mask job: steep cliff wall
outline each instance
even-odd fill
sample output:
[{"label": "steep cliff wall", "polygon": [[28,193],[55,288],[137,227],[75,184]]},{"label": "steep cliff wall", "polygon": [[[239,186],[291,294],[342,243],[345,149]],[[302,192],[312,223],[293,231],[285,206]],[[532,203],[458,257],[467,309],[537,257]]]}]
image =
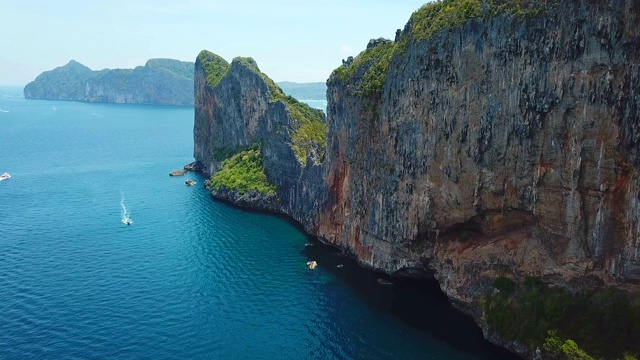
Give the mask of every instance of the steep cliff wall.
[{"label": "steep cliff wall", "polygon": [[73,60],[61,67],[42,73],[32,82],[26,85],[24,89],[25,98],[34,99],[66,100],[90,102],[191,106],[193,102],[193,63],[169,59],[150,59],[144,66],[140,66],[133,69],[107,69],[99,71],[93,71],[87,67]]},{"label": "steep cliff wall", "polygon": [[225,159],[259,142],[267,179],[278,189],[276,198],[269,198],[255,193],[243,196],[233,189],[214,189],[213,196],[241,204],[289,214],[311,232],[317,221],[319,205],[325,192],[321,163],[324,155],[324,137],[326,126],[324,113],[286,96],[274,82],[261,72],[253,59],[238,57],[229,64],[223,59],[209,51],[202,51],[196,59],[195,81],[194,157],[206,173],[214,175]]},{"label": "steep cliff wall", "polygon": [[[633,1],[610,1],[605,4],[585,2],[565,2],[543,17],[520,22],[509,15],[472,20],[459,29],[438,32],[431,41],[411,42],[402,55],[393,57],[381,92],[366,94],[359,88],[371,63],[365,64],[344,82],[336,71],[329,80],[327,158],[332,202],[340,203],[321,224],[319,234],[335,243],[356,249],[363,262],[391,273],[407,265],[406,256],[402,261],[389,250],[411,249],[408,260],[427,257],[444,281],[450,271],[463,271],[462,267],[445,265],[442,256],[458,251],[457,259],[479,247],[520,249],[533,243],[544,252],[545,262],[528,256],[503,263],[498,259],[490,262],[517,271],[527,264],[529,271],[552,276],[557,265],[578,276],[595,270],[605,280],[639,283],[639,177],[638,136],[640,93],[638,8]],[[455,244],[462,232],[478,240],[473,246]]]},{"label": "steep cliff wall", "polygon": [[[328,82],[328,132],[327,157],[328,203],[316,234],[332,243],[352,250],[363,264],[389,273],[432,270],[450,299],[479,318],[479,299],[492,288],[492,280],[502,275],[520,282],[532,274],[550,284],[577,289],[606,284],[633,290],[640,282],[640,158],[638,154],[640,129],[640,2],[620,1],[565,1],[528,19],[507,14],[474,18],[460,27],[438,31],[429,39],[419,40],[420,14],[416,12],[394,43],[372,42],[370,48],[335,71]],[[383,80],[379,86],[371,79],[378,77]]]},{"label": "steep cliff wall", "polygon": [[[224,157],[256,142],[261,142],[265,173],[278,189],[275,205],[261,207],[289,214],[320,239],[350,251],[363,266],[397,275],[434,276],[453,303],[476,318],[489,338],[521,354],[532,353],[551,325],[560,327],[572,295],[558,295],[557,289],[580,291],[610,287],[636,291],[640,283],[640,73],[640,5],[637,0],[612,0],[605,2],[574,0],[549,3],[494,0],[451,0],[429,4],[417,11],[394,40],[372,40],[366,50],[334,71],[328,81],[326,151],[318,142],[305,148],[312,155],[300,157],[292,145],[296,126],[292,111],[253,62],[234,60],[231,65],[204,51],[196,63],[195,157],[209,173],[215,173]],[[506,293],[515,283],[539,297],[550,284],[550,299],[564,299],[554,323],[539,326],[533,342],[512,342],[507,331],[498,336],[488,324],[487,308],[507,308],[517,302],[507,296],[493,297],[498,291]],[[247,205],[260,203],[260,197],[242,200],[226,190],[213,195]],[[501,306],[485,305],[492,299],[502,299]],[[622,315],[639,318],[640,313],[628,312]],[[565,326],[565,336],[573,331]],[[628,330],[632,340],[636,330]]]}]

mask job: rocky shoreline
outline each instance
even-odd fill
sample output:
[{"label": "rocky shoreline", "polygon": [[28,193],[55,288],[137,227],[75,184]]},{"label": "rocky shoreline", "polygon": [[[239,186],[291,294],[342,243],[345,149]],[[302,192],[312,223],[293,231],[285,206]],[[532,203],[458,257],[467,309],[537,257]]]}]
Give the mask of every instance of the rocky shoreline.
[{"label": "rocky shoreline", "polygon": [[212,198],[230,203],[242,207],[257,210],[278,213],[282,213],[279,211],[280,203],[276,194],[266,195],[254,190],[250,190],[244,194],[240,194],[238,191],[224,187],[217,189],[213,189],[210,185],[209,180],[206,180],[204,186],[208,190],[210,191]]}]

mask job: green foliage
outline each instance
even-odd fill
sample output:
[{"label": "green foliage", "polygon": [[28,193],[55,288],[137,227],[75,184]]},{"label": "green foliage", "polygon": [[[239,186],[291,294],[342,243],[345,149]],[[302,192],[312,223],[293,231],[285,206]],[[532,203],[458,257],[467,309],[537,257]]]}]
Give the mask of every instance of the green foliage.
[{"label": "green foliage", "polygon": [[[539,1],[541,0],[488,0],[486,10],[484,14],[485,17],[490,17],[497,16],[504,13],[508,13],[513,15],[518,19],[529,19],[545,15],[547,10],[546,3],[547,5],[547,0]],[[551,5],[555,5],[555,1],[548,1]]]},{"label": "green foliage", "polygon": [[355,74],[365,73],[357,90],[365,96],[381,93],[389,68],[393,58],[404,54],[410,43],[417,43],[430,40],[438,31],[459,28],[473,18],[482,17],[487,18],[506,13],[513,14],[517,19],[537,17],[546,14],[546,1],[524,0],[489,0],[483,8],[483,0],[437,0],[426,4],[412,14],[403,34],[397,42],[389,42],[367,49],[354,58],[352,62],[335,69],[333,75],[341,81],[346,83],[351,82]]},{"label": "green foliage", "polygon": [[364,75],[360,88],[364,95],[369,95],[381,92],[395,51],[395,47],[393,42],[389,42],[377,46],[371,50],[370,55],[372,58],[376,59]]},{"label": "green foliage", "polygon": [[395,53],[396,44],[390,41],[367,49],[358,55],[349,66],[343,66],[335,70],[335,74],[341,81],[345,82],[349,81],[360,68],[368,68],[364,75],[362,82],[359,87],[360,91],[367,95],[381,92],[391,61]]},{"label": "green foliage", "polygon": [[199,61],[205,71],[207,79],[207,83],[212,87],[217,86],[220,81],[228,71],[230,67],[229,63],[221,57],[209,51],[204,50],[200,52],[196,60]]},{"label": "green foliage", "polygon": [[438,0],[424,5],[417,11],[413,13],[410,19],[411,29],[411,33],[415,41],[418,42],[431,39],[438,30],[452,28],[457,28],[462,26],[470,19],[481,15],[481,0],[446,0],[442,1]]},{"label": "green foliage", "polygon": [[321,158],[324,154],[326,139],[326,123],[323,118],[322,110],[314,109],[290,96],[286,96],[282,100],[289,108],[294,119],[296,119],[297,123],[292,134],[292,140],[291,147],[299,160],[305,165],[312,148],[316,148],[320,151],[319,155]]},{"label": "green foliage", "polygon": [[229,158],[238,153],[247,150],[257,148],[255,144],[251,146],[241,147],[232,148],[234,147],[227,147],[217,148],[213,150],[212,155],[212,159],[218,161],[222,161]]},{"label": "green foliage", "polygon": [[264,171],[263,160],[259,145],[255,145],[234,155],[222,162],[220,170],[211,177],[210,183],[213,188],[220,190],[223,186],[228,189],[237,191],[240,194],[245,194],[250,190],[254,190],[267,195],[276,193],[276,188],[268,180]]},{"label": "green foliage", "polygon": [[[536,277],[528,277],[522,285],[509,292],[502,291],[487,296],[483,303],[484,316],[490,328],[507,339],[517,340],[533,347],[543,345],[556,349],[562,349],[563,359],[584,359],[587,352],[597,357],[612,358],[621,358],[626,354],[632,356],[640,353],[640,344],[637,340],[640,330],[640,304],[632,300],[638,296],[613,289],[572,294],[562,289],[547,287]],[[578,349],[576,343],[581,344],[585,351]],[[576,340],[558,340],[562,337]]]},{"label": "green foliage", "polygon": [[237,57],[233,59],[235,60],[233,61],[237,61],[257,72],[261,72],[258,66],[256,61],[251,57]]},{"label": "green foliage", "polygon": [[547,339],[546,337],[543,348],[556,359],[561,360],[593,360],[593,358],[577,345],[575,341],[568,339],[564,341],[559,338],[556,331],[549,331]]},{"label": "green foliage", "polygon": [[514,289],[515,285],[514,281],[504,276],[501,276],[493,280],[493,286],[497,289],[502,292],[510,292]]},{"label": "green foliage", "polygon": [[294,152],[303,165],[306,165],[307,158],[310,153],[312,148],[317,148],[321,158],[324,154],[326,143],[326,124],[322,110],[312,108],[307,104],[299,101],[293,97],[286,95],[278,85],[264,73],[260,72],[256,65],[254,70],[263,77],[269,89],[270,95],[272,101],[281,101],[288,107],[292,116],[296,122],[293,125],[292,140],[291,147]]}]

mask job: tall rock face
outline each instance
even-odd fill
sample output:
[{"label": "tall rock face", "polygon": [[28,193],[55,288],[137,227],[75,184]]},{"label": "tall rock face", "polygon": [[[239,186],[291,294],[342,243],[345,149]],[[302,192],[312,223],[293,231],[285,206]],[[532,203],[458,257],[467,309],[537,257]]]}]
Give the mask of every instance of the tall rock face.
[{"label": "tall rock face", "polygon": [[[203,71],[216,58],[196,62],[195,158],[212,174],[220,164],[215,154],[260,141],[264,142],[265,172],[277,186],[280,203],[274,209],[291,215],[315,236],[352,253],[362,265],[391,274],[435,277],[454,304],[474,317],[491,340],[520,353],[529,354],[536,348],[495,335],[485,319],[482,300],[495,293],[495,280],[538,283],[576,291],[610,287],[636,291],[640,288],[640,32],[640,7],[637,0],[566,0],[540,7],[538,2],[453,0],[428,4],[414,14],[395,40],[373,39],[365,51],[336,69],[328,80],[326,153],[304,161],[291,150],[293,120],[289,108],[271,98],[269,85],[261,81],[259,72],[240,61],[234,61],[212,87],[210,81],[218,71]],[[535,6],[521,9],[520,3],[531,3]]]},{"label": "tall rock face", "polygon": [[[322,199],[324,184],[321,163],[324,152],[324,133],[326,126],[324,112],[314,110],[290,97],[286,96],[274,82],[261,72],[253,59],[238,57],[229,64],[222,58],[208,51],[202,51],[196,59],[194,84],[195,92],[194,157],[205,173],[212,175],[219,171],[223,160],[255,144],[259,143],[264,163],[264,169],[268,179],[278,189],[276,199],[265,202],[260,196],[253,200],[243,204],[288,214],[301,223],[310,233],[317,222],[319,203]],[[319,125],[322,130],[322,142],[298,138],[311,125]],[[237,202],[238,197],[233,192],[213,191],[216,197]],[[306,112],[314,117],[310,124],[300,112]]]},{"label": "tall rock face", "polygon": [[193,63],[169,59],[150,59],[144,66],[140,66],[133,69],[107,69],[99,71],[95,71],[73,60],[61,67],[42,73],[32,82],[26,85],[24,89],[25,98],[34,99],[65,100],[91,102],[189,106],[193,105]]},{"label": "tall rock face", "polygon": [[[605,283],[640,284],[640,158],[638,154],[640,143],[640,27],[640,8],[635,0],[605,2],[565,1],[544,16],[523,21],[511,15],[472,19],[460,28],[440,31],[429,41],[411,41],[411,21],[396,42],[409,41],[402,53],[392,59],[380,90],[366,92],[367,72],[377,65],[375,61],[345,64],[353,74],[345,79],[338,68],[328,82],[328,130],[327,161],[329,189],[327,215],[322,218],[318,234],[335,244],[352,249],[364,264],[389,272],[426,265],[434,272],[448,294],[464,303],[477,293],[469,285],[504,272],[516,277],[532,273],[560,283],[594,275]],[[461,237],[477,239],[472,245],[457,240]],[[372,44],[370,51],[387,44]]]}]

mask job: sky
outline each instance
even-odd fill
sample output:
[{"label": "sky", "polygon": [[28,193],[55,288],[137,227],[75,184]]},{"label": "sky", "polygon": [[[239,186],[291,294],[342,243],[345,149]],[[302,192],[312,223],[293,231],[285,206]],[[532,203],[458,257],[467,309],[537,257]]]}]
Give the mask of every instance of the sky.
[{"label": "sky", "polygon": [[365,49],[369,39],[381,37],[394,39],[396,29],[403,28],[413,12],[429,0],[277,0],[273,1],[243,0],[224,1],[186,0],[0,0],[0,85],[24,86],[42,72],[65,64],[73,59],[95,70],[107,68],[131,68],[143,65],[149,58],[170,58],[193,62],[202,49],[210,50],[230,62],[236,56],[253,57],[262,71],[275,81],[314,82],[325,82],[332,70],[341,65],[341,61]]}]

